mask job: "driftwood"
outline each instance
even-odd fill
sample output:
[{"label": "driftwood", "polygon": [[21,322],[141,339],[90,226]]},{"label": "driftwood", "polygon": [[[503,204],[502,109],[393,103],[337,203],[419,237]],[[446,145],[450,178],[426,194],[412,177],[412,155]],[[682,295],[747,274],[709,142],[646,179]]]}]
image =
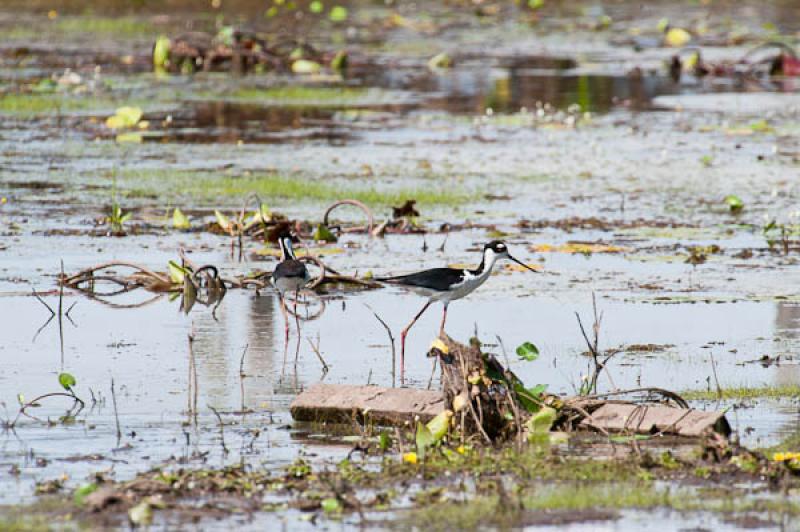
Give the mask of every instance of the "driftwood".
[{"label": "driftwood", "polygon": [[[318,384],[301,393],[290,406],[292,416],[299,421],[342,423],[368,420],[378,425],[403,426],[414,420],[428,421],[446,409],[454,412],[455,425],[465,437],[478,437],[491,444],[522,437],[525,432],[526,423],[538,407],[555,408],[558,417],[552,429],[563,431],[595,431],[607,435],[611,433],[676,435],[695,438],[714,434],[726,438],[732,431],[723,413],[691,410],[680,396],[667,390],[648,388],[616,392],[608,395],[565,397],[544,394],[533,395],[512,372],[503,367],[493,355],[482,352],[476,338],[467,346],[444,335],[435,343],[428,356],[437,357],[442,369],[442,391],[436,391],[368,386]],[[646,395],[637,402],[607,399],[623,395]]]}]

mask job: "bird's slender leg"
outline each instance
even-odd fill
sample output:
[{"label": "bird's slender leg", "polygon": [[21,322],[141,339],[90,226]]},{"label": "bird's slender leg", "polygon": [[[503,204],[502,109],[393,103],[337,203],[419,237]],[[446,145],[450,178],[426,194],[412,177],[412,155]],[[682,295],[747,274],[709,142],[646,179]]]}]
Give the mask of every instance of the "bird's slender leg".
[{"label": "bird's slender leg", "polygon": [[284,318],[285,330],[284,354],[283,361],[282,371],[281,376],[285,372],[288,352],[289,330],[289,320],[288,311],[286,307],[285,301],[282,294],[279,294],[280,307]]},{"label": "bird's slender leg", "polygon": [[293,309],[298,337],[300,336],[300,328],[299,317],[297,313],[297,309],[299,294],[299,289],[295,289],[295,296]]},{"label": "bird's slender leg", "polygon": [[404,380],[404,362],[405,342],[407,334],[410,329],[421,316],[425,312],[432,302],[429,300],[423,307],[419,312],[407,326],[402,330],[401,335],[401,345],[400,368],[400,380],[402,384]]},{"label": "bird's slender leg", "polygon": [[444,333],[445,324],[447,317],[447,312],[449,303],[445,302],[443,306],[443,314],[441,323],[440,327],[439,336],[442,336]]}]

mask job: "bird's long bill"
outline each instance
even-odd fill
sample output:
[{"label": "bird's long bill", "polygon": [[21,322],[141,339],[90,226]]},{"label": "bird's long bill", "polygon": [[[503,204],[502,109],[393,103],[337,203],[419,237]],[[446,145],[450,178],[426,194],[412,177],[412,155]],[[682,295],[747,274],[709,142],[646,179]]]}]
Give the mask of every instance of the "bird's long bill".
[{"label": "bird's long bill", "polygon": [[508,256],[507,254],[507,258],[512,261],[535,273],[540,273],[539,271],[533,268],[532,268],[523,262],[517,259],[509,254]]}]

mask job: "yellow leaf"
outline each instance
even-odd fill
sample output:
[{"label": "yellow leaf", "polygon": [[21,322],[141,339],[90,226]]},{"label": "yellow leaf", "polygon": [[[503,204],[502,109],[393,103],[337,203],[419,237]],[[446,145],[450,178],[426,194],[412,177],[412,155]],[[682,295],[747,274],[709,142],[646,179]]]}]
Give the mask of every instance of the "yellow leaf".
[{"label": "yellow leaf", "polygon": [[449,350],[445,343],[437,337],[432,343],[429,349],[429,351],[436,349],[444,354],[448,354]]},{"label": "yellow leaf", "polygon": [[595,253],[618,253],[627,252],[628,248],[607,244],[574,242],[558,245],[544,244],[534,245],[530,247],[531,251],[545,253],[545,252],[576,253],[588,254]]},{"label": "yellow leaf", "polygon": [[190,222],[188,218],[180,209],[176,207],[173,213],[173,227],[177,229],[190,229]]},{"label": "yellow leaf", "polygon": [[405,463],[413,464],[417,464],[418,460],[416,452],[410,452],[403,454],[402,458]]},{"label": "yellow leaf", "polygon": [[293,62],[291,68],[293,73],[300,74],[318,74],[321,70],[321,65],[313,61],[302,59]]},{"label": "yellow leaf", "polygon": [[673,47],[679,48],[684,46],[690,42],[692,38],[690,34],[685,30],[681,28],[670,28],[665,35],[665,42],[668,46]]}]

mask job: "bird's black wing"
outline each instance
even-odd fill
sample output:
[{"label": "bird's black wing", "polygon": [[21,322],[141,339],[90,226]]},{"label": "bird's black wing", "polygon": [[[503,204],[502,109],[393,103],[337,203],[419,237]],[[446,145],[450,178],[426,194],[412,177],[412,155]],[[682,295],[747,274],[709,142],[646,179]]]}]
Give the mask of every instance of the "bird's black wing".
[{"label": "bird's black wing", "polygon": [[305,264],[298,260],[287,260],[279,263],[275,268],[272,274],[273,279],[284,278],[305,278],[307,275],[307,270]]},{"label": "bird's black wing", "polygon": [[432,269],[410,274],[385,278],[380,278],[376,280],[401,285],[425,288],[438,291],[447,291],[454,285],[461,283],[464,278],[464,270],[451,268],[436,268]]}]

